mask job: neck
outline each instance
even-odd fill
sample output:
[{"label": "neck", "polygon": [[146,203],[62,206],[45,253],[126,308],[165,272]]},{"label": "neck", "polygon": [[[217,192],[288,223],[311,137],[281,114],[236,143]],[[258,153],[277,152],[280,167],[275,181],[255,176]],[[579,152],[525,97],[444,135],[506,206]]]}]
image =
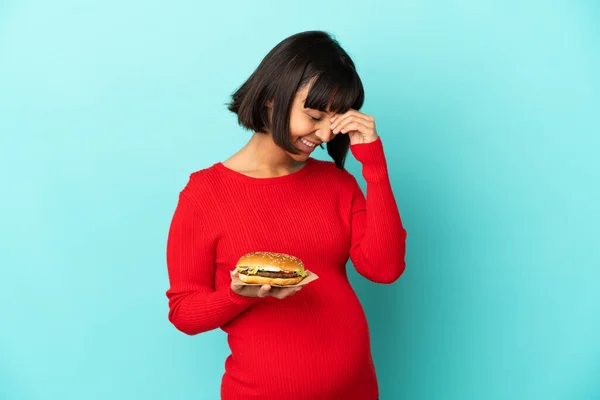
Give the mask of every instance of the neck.
[{"label": "neck", "polygon": [[284,150],[275,144],[271,135],[255,132],[247,144],[240,150],[240,154],[247,160],[247,164],[251,169],[277,171],[287,171],[294,170],[302,166],[304,163],[295,160]]}]

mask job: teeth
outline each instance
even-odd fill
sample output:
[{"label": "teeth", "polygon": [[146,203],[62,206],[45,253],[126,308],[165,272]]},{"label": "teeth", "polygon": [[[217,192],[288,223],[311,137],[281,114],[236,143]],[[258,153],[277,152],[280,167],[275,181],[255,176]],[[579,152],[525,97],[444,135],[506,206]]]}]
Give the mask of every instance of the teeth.
[{"label": "teeth", "polygon": [[305,140],[306,139],[301,138],[300,140],[306,145],[310,147],[316,147],[316,144],[314,144]]}]

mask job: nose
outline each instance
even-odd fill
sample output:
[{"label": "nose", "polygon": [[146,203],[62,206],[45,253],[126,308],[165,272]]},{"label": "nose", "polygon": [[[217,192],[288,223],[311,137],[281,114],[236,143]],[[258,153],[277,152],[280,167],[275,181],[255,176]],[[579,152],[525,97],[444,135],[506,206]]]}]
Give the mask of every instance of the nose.
[{"label": "nose", "polygon": [[333,133],[331,130],[329,125],[318,128],[316,135],[323,143],[326,143],[333,139]]}]

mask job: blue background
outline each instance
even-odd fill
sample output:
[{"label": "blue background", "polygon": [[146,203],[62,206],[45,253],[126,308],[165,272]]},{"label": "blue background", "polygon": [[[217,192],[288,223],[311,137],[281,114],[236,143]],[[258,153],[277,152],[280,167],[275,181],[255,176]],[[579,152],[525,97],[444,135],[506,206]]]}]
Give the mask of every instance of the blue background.
[{"label": "blue background", "polygon": [[[600,3],[593,1],[312,1],[204,2],[190,1],[5,1],[0,2],[0,392],[0,399],[217,399],[227,350],[224,333],[215,331],[191,338],[175,330],[167,320],[165,248],[167,230],[179,193],[191,172],[227,158],[245,144],[250,134],[240,129],[223,104],[273,46],[287,36],[310,28],[333,32],[354,59],[365,84],[367,99],[363,112],[374,115],[387,152],[394,191],[408,234],[407,271],[397,283],[387,286],[369,283],[352,271],[351,279],[367,311],[383,400],[600,399],[600,276],[599,227]],[[351,158],[348,169],[362,180],[359,164]],[[321,149],[315,157],[328,158]]]}]

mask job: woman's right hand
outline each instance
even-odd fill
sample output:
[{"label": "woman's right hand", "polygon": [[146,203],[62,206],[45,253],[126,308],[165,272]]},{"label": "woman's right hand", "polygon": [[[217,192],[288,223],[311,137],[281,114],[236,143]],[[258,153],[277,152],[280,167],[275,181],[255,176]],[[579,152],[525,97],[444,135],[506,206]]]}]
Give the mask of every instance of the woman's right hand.
[{"label": "woman's right hand", "polygon": [[249,297],[256,297],[263,298],[269,296],[274,297],[278,299],[283,299],[296,293],[302,289],[302,287],[273,287],[270,285],[237,285],[232,282],[231,287],[232,291],[238,294]]}]

